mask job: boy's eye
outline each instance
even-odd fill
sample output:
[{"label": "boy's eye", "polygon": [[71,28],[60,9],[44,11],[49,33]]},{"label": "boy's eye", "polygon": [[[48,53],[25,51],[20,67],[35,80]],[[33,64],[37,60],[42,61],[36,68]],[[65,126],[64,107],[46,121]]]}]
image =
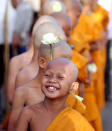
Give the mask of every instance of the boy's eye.
[{"label": "boy's eye", "polygon": [[48,74],[43,75],[46,77],[47,77],[51,76]]},{"label": "boy's eye", "polygon": [[58,76],[58,79],[64,79],[64,77],[62,76]]}]

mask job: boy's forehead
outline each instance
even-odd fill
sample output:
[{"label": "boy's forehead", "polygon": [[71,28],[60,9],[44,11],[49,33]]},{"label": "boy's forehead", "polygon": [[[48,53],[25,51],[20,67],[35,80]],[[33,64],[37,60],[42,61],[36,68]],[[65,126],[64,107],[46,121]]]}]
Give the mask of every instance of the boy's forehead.
[{"label": "boy's forehead", "polygon": [[46,71],[56,72],[57,74],[57,72],[61,73],[65,73],[67,69],[67,65],[58,63],[53,63],[55,64],[49,64]]}]

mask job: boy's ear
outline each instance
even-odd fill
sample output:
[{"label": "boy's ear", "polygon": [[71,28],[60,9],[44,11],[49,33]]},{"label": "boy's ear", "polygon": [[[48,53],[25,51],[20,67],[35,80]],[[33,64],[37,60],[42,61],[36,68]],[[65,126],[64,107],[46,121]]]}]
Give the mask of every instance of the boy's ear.
[{"label": "boy's ear", "polygon": [[39,67],[44,68],[46,68],[47,64],[47,60],[45,58],[41,57],[39,59]]},{"label": "boy's ear", "polygon": [[78,90],[79,86],[79,83],[77,82],[73,82],[71,88],[70,89],[70,93],[74,93]]}]

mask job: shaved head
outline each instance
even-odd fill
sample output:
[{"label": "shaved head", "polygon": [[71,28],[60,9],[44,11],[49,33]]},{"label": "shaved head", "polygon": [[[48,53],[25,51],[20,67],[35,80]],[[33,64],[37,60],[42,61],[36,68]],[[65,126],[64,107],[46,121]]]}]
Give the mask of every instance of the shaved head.
[{"label": "shaved head", "polygon": [[79,0],[59,0],[64,3],[67,9],[71,9],[71,10],[75,8],[75,6],[81,6],[81,4]]},{"label": "shaved head", "polygon": [[60,26],[54,23],[48,22],[41,24],[38,28],[35,34],[34,41],[34,46],[38,47],[36,46],[40,47],[41,42],[43,38],[43,35],[48,33],[52,33],[63,40],[66,40],[66,37],[64,32]]},{"label": "shaved head", "polygon": [[97,0],[91,0],[93,1],[89,0],[80,0],[82,4],[87,4],[91,2],[95,2],[96,4]]},{"label": "shaved head", "polygon": [[[53,59],[57,58],[62,57],[70,59],[72,58],[72,51],[69,45],[64,41],[60,39],[59,40],[57,43],[53,44],[52,43],[52,47]],[[47,59],[48,60],[50,60],[50,46],[45,44],[41,44],[39,50],[39,57],[43,57]]]},{"label": "shaved head", "polygon": [[59,67],[66,68],[66,71],[69,77],[70,76],[71,77],[71,81],[73,82],[77,80],[78,74],[78,69],[74,63],[70,60],[66,58],[57,58],[49,62],[48,67],[47,65],[47,69],[52,68],[50,67],[54,68],[57,67],[55,68]]},{"label": "shaved head", "polygon": [[70,17],[68,17],[70,16],[65,13],[59,12],[58,13],[54,13],[50,15],[53,16],[58,22],[63,29],[67,38],[67,42],[69,42],[72,30],[72,21]]},{"label": "shaved head", "polygon": [[67,13],[70,17],[72,21],[73,26],[77,26],[76,25],[78,22],[78,20],[80,16],[82,10],[82,6],[79,0],[59,0],[62,1],[64,3],[67,9]]},{"label": "shaved head", "polygon": [[60,1],[54,0],[49,0],[46,2],[45,3],[42,8],[42,10],[43,14],[47,14],[50,15],[51,13],[58,12],[64,12],[65,13],[66,12],[66,8],[64,4]]},{"label": "shaved head", "polygon": [[94,11],[95,10],[97,6],[97,1],[99,0],[81,0],[81,4],[82,2],[83,6],[85,5],[89,5],[90,6],[92,11]]},{"label": "shaved head", "polygon": [[40,17],[35,24],[33,30],[32,35],[34,36],[36,32],[38,27],[39,27],[40,24],[42,24],[46,22],[50,22],[56,24],[58,24],[56,20],[51,16],[45,15],[44,15]]},{"label": "shaved head", "polygon": [[63,27],[63,23],[64,23],[68,24],[72,29],[72,22],[70,18],[66,13],[58,12],[59,13],[54,13],[50,15],[52,16],[57,20],[59,24]]}]

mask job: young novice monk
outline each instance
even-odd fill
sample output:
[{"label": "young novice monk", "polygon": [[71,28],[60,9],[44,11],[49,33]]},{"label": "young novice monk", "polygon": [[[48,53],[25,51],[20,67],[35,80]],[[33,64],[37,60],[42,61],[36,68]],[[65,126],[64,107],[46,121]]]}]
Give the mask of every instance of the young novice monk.
[{"label": "young novice monk", "polygon": [[[36,77],[34,76],[36,76],[38,72],[38,67],[37,69],[38,63],[37,59],[38,55],[38,50],[40,45],[40,41],[39,40],[35,43],[34,44],[34,52],[31,62],[17,75],[16,82],[16,88],[23,85],[34,78]],[[45,28],[43,29],[47,31],[48,30],[50,31],[55,30],[55,31],[57,35],[58,36],[62,39],[65,40],[66,38],[64,33],[61,27],[57,24],[56,20],[49,16],[49,18],[47,15],[47,18],[43,16],[42,19],[40,16],[39,22],[38,20],[35,26],[38,28],[38,26],[42,24],[42,23],[49,22],[51,23],[49,23],[44,25]],[[41,34],[41,31],[40,32]]]},{"label": "young novice monk", "polygon": [[70,38],[72,30],[72,23],[71,18],[65,13],[59,12],[57,13],[52,13],[51,16],[55,18],[60,25],[64,31],[67,38],[67,42],[71,41],[70,40]]},{"label": "young novice monk", "polygon": [[[16,78],[19,82],[18,78],[19,79],[18,77],[20,77],[21,81],[20,79],[20,83],[23,83],[21,82],[23,79],[23,82],[26,77],[26,74],[31,67],[28,66],[31,66],[35,65],[33,59],[34,61],[34,57],[32,58],[34,51],[33,42],[34,44],[33,40],[34,42],[34,36],[39,25],[45,22],[50,22],[57,23],[55,19],[54,19],[50,16],[42,16],[36,23],[34,27],[33,28],[32,36],[30,45],[29,50],[21,55],[15,56],[15,57],[11,59],[9,66],[9,75],[8,79],[9,77],[8,82],[8,95],[9,103],[12,104],[12,100],[15,89],[15,87],[16,89],[15,84],[19,85],[16,82]],[[22,71],[21,72],[21,73],[18,72]],[[27,65],[27,68],[25,68],[26,67]],[[36,45],[35,47],[37,47]],[[24,71],[24,67],[25,69]],[[35,67],[34,68],[35,70]]]},{"label": "young novice monk", "polygon": [[[44,14],[51,15],[53,13],[67,13],[71,19],[72,21],[73,27],[77,24],[79,16],[80,16],[81,12],[81,3],[79,1],[75,0],[68,0],[70,1],[64,0],[59,0],[61,1],[60,4],[58,0],[56,3],[56,0],[48,0],[50,1],[46,1],[42,8],[42,13]],[[64,6],[61,5],[64,3]],[[51,8],[49,8],[50,5]],[[58,5],[57,3],[58,1]],[[66,7],[66,11],[65,9]]]},{"label": "young novice monk", "polygon": [[59,1],[63,2],[66,7],[67,11],[67,13],[70,17],[72,21],[73,27],[76,26],[77,22],[78,24],[78,19],[80,16],[82,10],[82,6],[79,0],[61,0]]},{"label": "young novice monk", "polygon": [[17,125],[15,129],[15,131],[27,131],[28,127],[30,128],[30,131],[85,131],[94,131],[94,130],[84,118],[76,111],[71,109],[71,108],[66,107],[65,102],[69,94],[77,90],[74,85],[75,85],[75,81],[77,80],[78,70],[76,66],[69,60],[64,58],[59,58],[50,62],[47,68],[43,78],[42,83],[41,89],[45,96],[45,98],[41,103],[26,107],[22,112],[17,123]]},{"label": "young novice monk", "polygon": [[[72,30],[72,22],[75,22],[73,24],[74,26],[74,28],[77,23],[78,17],[81,15],[79,15],[81,12],[81,4],[77,1],[73,0],[73,1],[66,2],[65,0],[65,4],[66,4],[68,11],[67,9],[67,13],[70,15],[67,15],[67,14],[63,12],[63,9],[57,12],[52,10],[49,11],[49,6],[43,6],[43,11],[44,9],[43,13],[45,14],[49,14],[55,18],[61,26],[63,29],[65,33],[67,38],[67,42],[71,41],[70,40],[70,38]],[[82,80],[82,70],[84,73],[83,69],[83,67],[85,71],[86,65],[88,61],[84,56],[82,56],[78,53],[77,53],[75,49],[73,51],[73,55],[72,59],[74,63],[75,62],[79,69],[81,70],[79,74],[80,77],[78,78]],[[49,1],[45,3],[45,5],[49,5],[52,6],[53,9],[53,5],[54,7],[56,3],[50,0]],[[71,21],[70,17],[71,15],[69,14],[73,14],[72,21]],[[78,92],[80,93],[80,96],[83,96],[83,93]],[[69,105],[71,105],[71,102],[70,101],[72,101],[70,98],[69,101],[70,102]],[[79,90],[83,87],[81,86],[80,86]],[[86,75],[86,80],[88,76],[87,77],[87,72]],[[72,8],[74,7],[74,8],[72,11],[71,8]],[[75,102],[72,102],[72,106],[73,104]],[[73,4],[71,3],[68,2],[73,2]],[[77,10],[74,9],[76,8]],[[68,103],[68,101],[66,102]]]},{"label": "young novice monk", "polygon": [[[41,90],[40,85],[41,87],[41,80],[43,76],[43,74],[47,65],[50,60],[50,50],[51,52],[49,45],[47,45],[41,44],[39,51],[39,55],[37,59],[37,60],[39,64],[39,71],[37,75],[34,80],[30,81],[25,85],[16,89],[14,98],[12,110],[9,122],[9,128],[8,126],[9,131],[12,131],[16,122],[16,121],[18,118],[19,114],[23,108],[24,106],[29,105],[36,104],[34,103],[40,102],[44,99],[44,95]],[[70,58],[68,59],[72,58],[72,53],[71,49],[68,44],[64,41],[60,39],[58,39],[60,40],[56,43],[52,45],[53,51],[53,59],[61,57]],[[46,29],[43,27],[45,27],[43,23],[38,29],[37,35],[39,32],[40,34],[40,28],[43,29],[41,28]],[[44,32],[42,36],[42,31],[40,35],[35,36],[40,38],[39,39],[41,38],[42,41],[42,37],[44,34]],[[39,38],[35,39],[37,41],[38,39]]]},{"label": "young novice monk", "polygon": [[[73,35],[74,35],[72,40],[76,40],[75,39],[77,35],[76,34],[78,31],[82,37],[78,37],[80,38],[79,40],[80,44],[82,40],[84,46],[86,43],[90,43],[93,42],[93,43],[100,38],[99,36],[100,32],[101,32],[99,27],[100,27],[97,20],[101,18],[99,14],[95,13],[98,11],[96,10],[93,14],[93,8],[95,11],[96,5],[95,3],[94,5],[95,0],[90,1],[92,0],[85,1],[87,0],[82,0],[84,4],[84,10],[80,18],[80,23],[77,29],[75,31],[74,29]],[[92,125],[96,131],[102,131],[102,128],[101,119],[97,104],[98,99],[96,99],[95,94],[96,90],[98,89],[97,84],[97,82],[94,82],[95,74],[93,74],[92,77],[92,82],[90,86],[85,86],[85,96],[84,96],[86,108],[86,117],[87,119]],[[93,59],[93,60],[97,59],[98,61],[96,62],[100,63],[100,60],[98,55],[95,55],[95,59]],[[98,79],[97,77],[97,80],[101,78],[101,76],[100,75]],[[97,73],[99,69],[97,67]],[[89,6],[92,4],[94,6]],[[101,66],[103,64],[100,64],[100,68]],[[96,51],[95,54],[97,54]],[[97,95],[100,96],[100,94]],[[96,63],[95,60],[94,62]],[[102,83],[101,81],[100,83]],[[97,75],[98,77],[98,74]]]},{"label": "young novice monk", "polygon": [[[71,41],[70,40],[72,29],[72,22],[69,16],[65,13],[57,12],[59,13],[54,13],[50,15],[52,16],[56,19],[63,29],[67,37],[67,42]],[[82,70],[85,70],[87,65],[88,59],[86,58],[78,52],[77,51],[75,46],[73,50],[73,55],[72,60],[75,64],[76,63],[77,66],[79,70],[79,74],[78,79],[79,79],[81,84],[79,85],[83,85],[82,84],[81,82],[85,82],[86,81],[84,76],[83,80],[82,78],[81,74],[82,76],[82,71],[85,72]],[[84,87],[80,86],[79,90],[79,94],[82,98],[84,93],[80,93],[80,90],[83,90],[83,88]],[[85,74],[87,74],[86,79],[88,79],[88,73]]]},{"label": "young novice monk", "polygon": [[[30,41],[30,46],[28,51],[20,55],[14,57],[10,60],[9,67],[8,83],[8,100],[11,105],[12,103],[12,101],[15,88],[15,83],[17,74],[28,64],[29,64],[30,60],[31,61],[33,54],[33,46],[32,45],[33,41],[32,43],[33,39],[33,35]],[[28,58],[30,59],[27,59]]]}]

